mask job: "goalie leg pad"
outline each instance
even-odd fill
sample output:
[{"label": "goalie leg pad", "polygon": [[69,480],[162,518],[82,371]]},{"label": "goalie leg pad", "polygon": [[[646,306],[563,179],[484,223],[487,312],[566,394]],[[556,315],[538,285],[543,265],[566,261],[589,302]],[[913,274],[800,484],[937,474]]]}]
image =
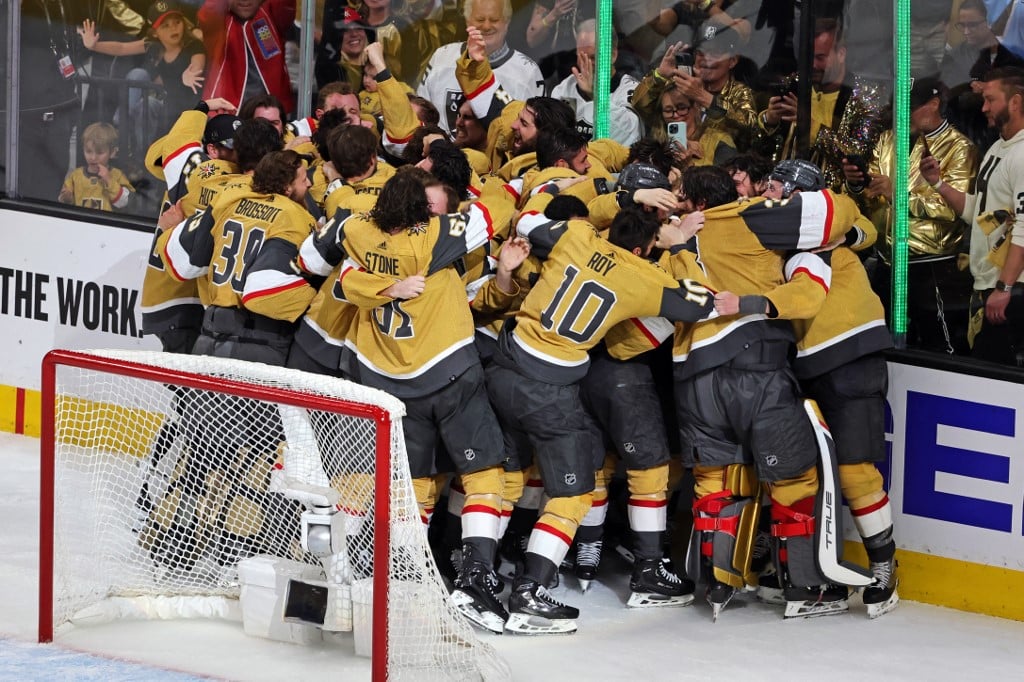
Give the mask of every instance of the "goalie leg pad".
[{"label": "goalie leg pad", "polygon": [[699,551],[711,568],[713,579],[738,589],[757,584],[757,577],[751,570],[751,563],[760,513],[759,488],[752,467],[744,465],[731,465],[721,470],[722,480],[726,485],[735,485],[736,491],[728,487],[697,499],[694,504],[694,534],[699,533]]}]

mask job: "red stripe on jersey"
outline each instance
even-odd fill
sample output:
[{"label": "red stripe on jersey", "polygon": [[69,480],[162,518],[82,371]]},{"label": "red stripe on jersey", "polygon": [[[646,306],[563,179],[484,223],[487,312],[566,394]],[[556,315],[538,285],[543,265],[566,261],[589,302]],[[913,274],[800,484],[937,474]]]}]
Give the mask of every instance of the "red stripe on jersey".
[{"label": "red stripe on jersey", "polygon": [[852,516],[864,516],[879,510],[889,504],[888,496],[883,494],[883,498],[879,501],[866,507],[855,510],[851,509]]},{"label": "red stripe on jersey", "polygon": [[168,270],[174,279],[180,282],[186,281],[186,278],[176,271],[170,258],[168,255],[167,248],[173,235],[165,243],[162,253],[164,263],[166,264]]},{"label": "red stripe on jersey", "polygon": [[829,287],[823,278],[813,273],[808,268],[800,267],[793,271],[793,278],[798,274],[803,273],[822,287],[826,293],[829,291]]},{"label": "red stripe on jersey", "polygon": [[191,151],[197,149],[202,150],[202,146],[193,142],[185,145],[165,157],[162,164],[164,168],[177,156],[187,151]]},{"label": "red stripe on jersey", "polygon": [[475,206],[479,207],[484,216],[487,226],[487,233],[488,239],[493,238],[494,232],[493,224],[493,220],[485,204],[480,203],[476,203]]},{"label": "red stripe on jersey", "polygon": [[465,505],[462,510],[463,515],[470,513],[483,513],[495,516],[500,516],[499,510],[489,506],[480,504]]},{"label": "red stripe on jersey", "polygon": [[472,100],[495,83],[495,77],[493,72],[490,77],[486,82],[476,89],[471,92],[466,94],[467,99]]},{"label": "red stripe on jersey", "polygon": [[660,343],[657,339],[643,324],[638,318],[631,318],[630,320],[634,325],[645,337],[653,348],[659,347]]},{"label": "red stripe on jersey", "polygon": [[518,201],[521,197],[520,193],[515,189],[515,187],[508,183],[505,183],[503,187],[510,194]]},{"label": "red stripe on jersey", "polygon": [[834,205],[833,198],[830,191],[826,190],[822,192],[826,206],[826,215],[824,225],[824,237],[822,244],[827,244],[830,242],[832,237],[831,233],[834,215]]},{"label": "red stripe on jersey", "polygon": [[667,506],[667,500],[653,500],[645,499],[629,498],[628,503],[629,506],[652,508],[664,507]]},{"label": "red stripe on jersey", "polygon": [[404,138],[394,138],[385,132],[385,136],[386,140],[393,144],[399,145],[400,144],[407,144],[411,139],[413,135],[410,135]]},{"label": "red stripe on jersey", "polygon": [[467,187],[467,190],[476,197],[480,197],[482,192],[480,189],[471,185]]},{"label": "red stripe on jersey", "polygon": [[259,291],[243,296],[242,301],[244,304],[254,299],[279,293],[307,285],[306,280],[301,278],[289,283],[281,286]]},{"label": "red stripe on jersey", "polygon": [[567,545],[571,545],[572,538],[560,530],[547,524],[537,522],[534,527],[534,530],[544,532],[554,536],[563,542]]},{"label": "red stripe on jersey", "polygon": [[607,498],[601,499],[596,499],[592,499],[591,507],[601,507],[607,505]]}]

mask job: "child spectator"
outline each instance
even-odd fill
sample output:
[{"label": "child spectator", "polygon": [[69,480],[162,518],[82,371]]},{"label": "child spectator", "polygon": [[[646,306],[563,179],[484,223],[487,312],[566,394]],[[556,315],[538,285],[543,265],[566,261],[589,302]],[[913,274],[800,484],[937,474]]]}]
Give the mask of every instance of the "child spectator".
[{"label": "child spectator", "polygon": [[194,104],[203,84],[206,59],[202,44],[193,37],[191,24],[177,7],[166,0],[158,0],[150,6],[147,17],[151,25],[150,37],[128,42],[100,41],[93,21],[85,20],[79,30],[86,48],[95,52],[117,56],[145,54],[144,67],[130,71],[127,75],[127,80],[156,83],[163,86],[165,93],[162,99],[150,91],[148,102],[148,119],[142,123],[144,89],[135,87],[129,91],[129,111],[135,133],[130,153],[146,148],[151,140],[166,132],[170,123],[183,111],[190,109]]},{"label": "child spectator", "polygon": [[125,208],[135,190],[123,172],[110,166],[110,160],[116,155],[118,148],[118,132],[110,123],[97,122],[87,126],[82,135],[85,165],[70,172],[64,182],[58,198],[59,202],[106,211]]}]

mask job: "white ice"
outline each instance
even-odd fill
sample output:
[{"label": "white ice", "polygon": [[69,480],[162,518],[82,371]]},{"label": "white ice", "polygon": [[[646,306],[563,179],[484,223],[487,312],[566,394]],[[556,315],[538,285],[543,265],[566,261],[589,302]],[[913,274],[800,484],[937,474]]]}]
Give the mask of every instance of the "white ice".
[{"label": "white ice", "polygon": [[[843,616],[783,622],[778,610],[742,596],[733,600],[715,625],[701,599],[692,607],[628,611],[624,605],[628,589],[625,566],[612,556],[602,566],[604,584],[597,582],[585,596],[568,577],[555,596],[582,609],[579,633],[569,636],[535,638],[482,635],[510,662],[516,680],[806,680],[926,680],[1017,679],[1024,669],[1024,623],[904,601],[894,612],[872,622],[854,597],[850,613]],[[36,646],[39,482],[38,439],[0,433],[0,634],[0,680],[178,680],[196,676],[243,680],[369,679],[368,661],[341,654],[339,646],[304,647],[246,637],[240,623],[224,621],[126,621],[71,629],[58,636],[56,645]],[[964,585],[964,589],[990,589],[984,585]]]}]

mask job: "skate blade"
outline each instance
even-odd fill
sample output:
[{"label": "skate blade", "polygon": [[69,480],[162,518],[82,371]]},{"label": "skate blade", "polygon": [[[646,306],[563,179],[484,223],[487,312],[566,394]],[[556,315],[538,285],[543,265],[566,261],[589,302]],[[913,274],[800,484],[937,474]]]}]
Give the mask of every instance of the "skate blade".
[{"label": "skate blade", "polygon": [[524,635],[572,634],[577,631],[577,623],[575,619],[547,619],[541,616],[519,613],[512,613],[505,625],[505,630],[512,633]]},{"label": "skate blade", "polygon": [[786,601],[782,588],[775,588],[760,586],[756,590],[756,596],[759,601],[766,604],[778,606],[786,605]]},{"label": "skate blade", "polygon": [[694,601],[694,594],[675,595],[671,596],[656,593],[632,592],[627,603],[627,607],[636,608],[654,608],[670,606],[677,606],[681,607],[691,605]]},{"label": "skate blade", "polygon": [[582,592],[585,593],[589,590],[592,582],[592,580],[586,579],[578,578],[579,585]]},{"label": "skate blade", "polygon": [[839,615],[848,611],[849,607],[847,599],[828,602],[804,601],[795,601],[787,602],[783,619],[812,618],[824,616]]},{"label": "skate blade", "polygon": [[884,602],[873,604],[866,604],[867,612],[869,619],[875,619],[895,609],[899,602],[898,592],[895,589],[889,599]]},{"label": "skate blade", "polygon": [[451,593],[452,602],[463,616],[474,625],[480,628],[496,634],[503,634],[505,627],[505,622],[498,614],[478,609],[474,598],[459,589]]},{"label": "skate blade", "polygon": [[724,601],[720,603],[711,601],[709,598],[708,601],[712,608],[712,618],[713,622],[717,622],[718,617],[725,607],[732,599],[736,592],[731,592]]}]

